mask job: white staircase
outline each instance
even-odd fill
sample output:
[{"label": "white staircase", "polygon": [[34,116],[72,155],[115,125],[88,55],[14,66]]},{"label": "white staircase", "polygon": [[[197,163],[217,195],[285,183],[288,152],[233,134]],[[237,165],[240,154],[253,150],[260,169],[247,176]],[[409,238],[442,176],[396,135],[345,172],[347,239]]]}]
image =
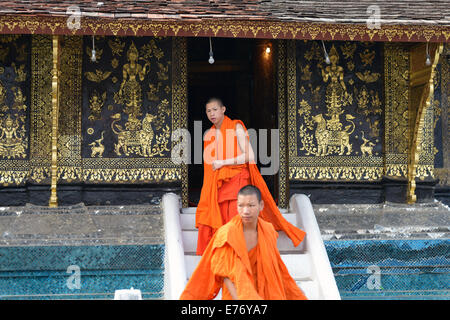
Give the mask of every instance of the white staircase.
[{"label": "white staircase", "polygon": [[[278,247],[282,258],[291,275],[308,298],[312,300],[323,299],[340,299],[340,297],[330,265],[309,200],[305,195],[294,195],[291,199],[290,204],[291,208],[297,210],[291,212],[281,209],[283,216],[291,223],[299,227],[308,234],[305,239],[296,249],[284,232],[279,232]],[[166,235],[166,268],[165,295],[166,299],[178,299],[188,280],[195,269],[201,257],[196,255],[197,237],[197,230],[195,226],[195,207],[180,209],[179,198],[174,194],[166,194],[163,198],[163,209],[165,217]],[[175,219],[180,210],[178,217],[179,221],[167,221],[171,219]],[[220,295],[215,299],[220,299]]]}]

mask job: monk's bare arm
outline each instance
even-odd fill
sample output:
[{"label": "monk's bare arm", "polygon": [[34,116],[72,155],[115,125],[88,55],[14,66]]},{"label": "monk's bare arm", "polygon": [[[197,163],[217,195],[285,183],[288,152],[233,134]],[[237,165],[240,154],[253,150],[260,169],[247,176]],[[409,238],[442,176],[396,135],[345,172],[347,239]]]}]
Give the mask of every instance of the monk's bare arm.
[{"label": "monk's bare arm", "polygon": [[246,136],[244,129],[241,124],[237,124],[236,127],[236,134],[239,147],[241,151],[241,153],[238,157],[223,160],[223,165],[228,165],[243,164],[249,162],[253,162],[254,160],[254,153],[250,143]]},{"label": "monk's bare arm", "polygon": [[224,282],[230,294],[234,301],[235,300],[239,300],[238,297],[236,288],[233,282],[227,277],[225,277],[224,280]]}]

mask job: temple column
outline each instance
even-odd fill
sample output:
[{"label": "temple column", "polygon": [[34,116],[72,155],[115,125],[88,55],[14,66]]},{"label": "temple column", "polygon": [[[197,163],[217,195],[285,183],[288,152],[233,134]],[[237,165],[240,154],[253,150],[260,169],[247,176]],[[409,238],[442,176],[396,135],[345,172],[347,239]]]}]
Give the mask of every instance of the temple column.
[{"label": "temple column", "polygon": [[53,66],[52,73],[52,135],[51,140],[52,144],[51,151],[51,192],[49,204],[49,207],[58,207],[57,190],[58,168],[57,157],[58,159],[58,147],[57,143],[58,139],[58,127],[59,105],[59,85],[58,81],[59,77],[59,35],[53,35],[52,46],[53,44],[52,53]]},{"label": "temple column", "polygon": [[[425,116],[431,105],[431,99],[434,94],[434,86],[433,82],[436,66],[438,62],[443,49],[443,44],[429,44],[428,49],[426,44],[422,44],[411,48],[410,54],[410,72],[409,95],[409,118],[410,128],[408,160],[408,167],[407,178],[408,182],[407,193],[407,203],[415,203],[417,199],[416,192],[416,176],[418,176],[417,170],[422,149],[422,142],[424,134],[425,124]],[[427,50],[429,51],[430,63],[428,66],[425,62],[427,58]]]}]

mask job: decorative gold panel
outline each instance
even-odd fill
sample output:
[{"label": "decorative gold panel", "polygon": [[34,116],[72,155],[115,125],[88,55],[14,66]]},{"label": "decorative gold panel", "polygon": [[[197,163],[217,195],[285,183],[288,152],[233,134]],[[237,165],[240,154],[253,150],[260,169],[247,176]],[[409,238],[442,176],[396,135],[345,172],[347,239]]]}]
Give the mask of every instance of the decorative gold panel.
[{"label": "decorative gold panel", "polygon": [[289,200],[288,167],[287,132],[287,119],[286,96],[286,40],[277,40],[277,52],[278,56],[277,67],[278,97],[278,127],[280,132],[279,139],[279,160],[280,166],[278,175],[279,179],[279,191],[278,200],[279,198],[278,206],[282,208],[287,208]]},{"label": "decorative gold panel", "polygon": [[11,184],[16,185],[23,184],[26,180],[29,170],[29,143],[30,129],[29,120],[30,114],[31,84],[30,65],[31,37],[27,35],[0,35],[0,183],[6,186]]},{"label": "decorative gold panel", "polygon": [[346,181],[379,180],[384,173],[382,151],[383,117],[383,70],[382,57],[383,45],[374,43],[338,42],[327,43],[330,60],[329,66],[325,63],[322,43],[315,41],[289,41],[287,57],[289,171],[289,178],[293,180],[339,180]]},{"label": "decorative gold panel", "polygon": [[404,44],[394,43],[385,43],[384,52],[385,90],[385,139],[384,143],[385,155],[385,171],[387,176],[406,178],[407,174],[408,152],[409,122],[409,113],[408,109],[409,99],[409,50]]},{"label": "decorative gold panel", "polygon": [[82,60],[83,54],[82,50],[83,38],[80,36],[60,36],[61,45],[59,90],[60,89],[58,139],[58,174],[59,182],[78,182],[82,180],[82,169],[81,146],[82,142],[81,129],[82,80],[81,76],[82,68]]},{"label": "decorative gold panel", "polygon": [[[91,61],[92,37],[85,37],[83,47],[82,88],[81,137],[82,179],[86,182],[125,183],[140,183],[172,181],[183,181],[183,192],[187,193],[187,168],[183,165],[176,165],[171,160],[172,141],[170,136],[175,129],[187,127],[186,90],[186,46],[184,38],[137,37],[95,37],[96,61]],[[71,172],[77,177],[75,168]]]},{"label": "decorative gold panel", "polygon": [[434,100],[432,105],[434,120],[434,146],[433,153],[435,157],[434,160],[434,170],[435,178],[439,179],[438,185],[443,186],[450,186],[450,114],[448,109],[450,93],[450,65],[448,57],[450,56],[450,46],[446,43],[440,61],[440,62],[436,68],[435,79],[434,78],[435,91]]}]

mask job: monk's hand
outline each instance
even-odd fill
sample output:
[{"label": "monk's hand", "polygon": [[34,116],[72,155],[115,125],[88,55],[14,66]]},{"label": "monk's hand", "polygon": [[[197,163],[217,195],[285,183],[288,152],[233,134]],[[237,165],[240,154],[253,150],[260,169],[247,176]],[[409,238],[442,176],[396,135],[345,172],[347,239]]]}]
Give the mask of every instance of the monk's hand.
[{"label": "monk's hand", "polygon": [[215,160],[212,162],[212,166],[213,170],[217,170],[224,166],[224,164],[223,160]]}]

